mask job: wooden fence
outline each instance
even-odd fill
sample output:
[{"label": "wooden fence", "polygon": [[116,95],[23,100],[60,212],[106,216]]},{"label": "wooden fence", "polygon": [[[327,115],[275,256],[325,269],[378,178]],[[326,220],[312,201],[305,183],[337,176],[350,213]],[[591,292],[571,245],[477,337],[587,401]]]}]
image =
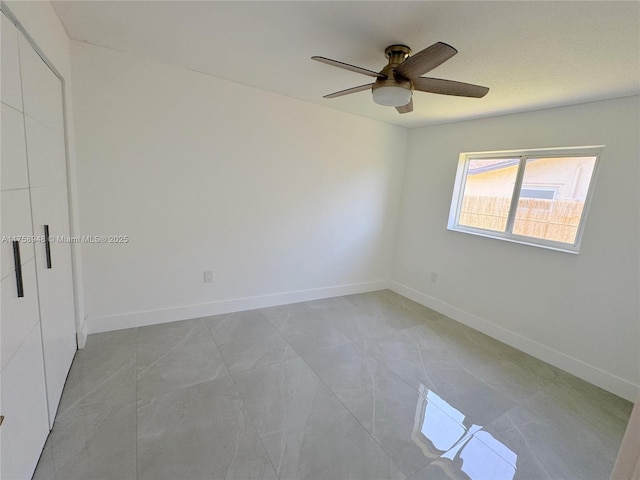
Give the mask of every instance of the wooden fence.
[{"label": "wooden fence", "polygon": [[[574,243],[579,223],[584,206],[583,202],[577,201],[522,198],[519,203],[513,230],[514,234],[546,239],[568,243]],[[462,225],[497,231],[504,231],[510,206],[510,198],[504,198],[477,196],[464,196],[459,222]]]}]

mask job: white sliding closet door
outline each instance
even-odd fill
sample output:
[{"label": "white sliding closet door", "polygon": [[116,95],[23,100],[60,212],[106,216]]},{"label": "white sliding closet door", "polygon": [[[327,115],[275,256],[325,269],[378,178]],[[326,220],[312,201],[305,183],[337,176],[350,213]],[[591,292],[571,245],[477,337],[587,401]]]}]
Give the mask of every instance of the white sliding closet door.
[{"label": "white sliding closet door", "polygon": [[[31,205],[26,155],[18,42],[18,33],[14,26],[5,16],[1,15],[1,134],[1,204],[0,229],[2,235],[7,237],[0,245],[1,255],[1,320],[0,324],[1,350],[1,394],[0,410],[5,419],[0,429],[0,479],[30,479],[49,431],[42,342],[39,315],[38,290],[36,276],[34,244],[26,241],[19,241],[14,245],[11,237],[27,237],[32,235]],[[20,262],[15,262],[19,252]]]},{"label": "white sliding closet door", "polygon": [[1,143],[1,206],[0,229],[3,239],[1,245],[1,333],[0,413],[5,417],[0,430],[0,479],[31,479],[55,416],[65,381],[76,350],[75,312],[70,244],[63,242],[43,242],[46,225],[52,237],[70,236],[63,109],[62,83],[3,12],[1,16]]},{"label": "white sliding closet door", "polygon": [[[60,80],[36,53],[21,34],[19,40],[26,137],[26,143],[32,210],[33,229],[35,235],[44,235],[47,227],[50,237],[70,237],[63,108],[62,85]],[[41,323],[50,424],[52,427],[66,378],[77,347],[75,321],[71,252],[69,242],[53,241],[48,244],[41,242],[35,244],[35,252]]]}]

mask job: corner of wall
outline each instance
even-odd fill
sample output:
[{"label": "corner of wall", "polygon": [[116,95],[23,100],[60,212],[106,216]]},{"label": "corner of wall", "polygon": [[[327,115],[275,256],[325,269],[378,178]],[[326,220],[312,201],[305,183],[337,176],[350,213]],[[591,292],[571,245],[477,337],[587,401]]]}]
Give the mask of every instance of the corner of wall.
[{"label": "corner of wall", "polygon": [[398,197],[396,201],[395,210],[392,214],[393,218],[392,225],[389,227],[392,233],[390,234],[389,259],[387,267],[386,276],[388,284],[391,285],[395,275],[395,268],[397,261],[397,252],[399,240],[399,227],[401,224],[401,220],[403,210],[404,198],[407,170],[407,164],[409,160],[409,144],[411,136],[411,130],[404,127],[405,135],[404,147],[402,153],[402,170],[399,174]]}]

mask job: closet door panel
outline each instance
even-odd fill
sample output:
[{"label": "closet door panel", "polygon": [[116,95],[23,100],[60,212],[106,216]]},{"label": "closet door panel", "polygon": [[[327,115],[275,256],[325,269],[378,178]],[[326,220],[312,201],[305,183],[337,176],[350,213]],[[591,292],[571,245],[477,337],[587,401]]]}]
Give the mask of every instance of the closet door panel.
[{"label": "closet door panel", "polygon": [[3,14],[1,16],[1,45],[0,58],[1,80],[0,95],[2,101],[20,111],[23,109],[20,73],[20,66],[18,44],[18,34],[17,30],[11,21]]},{"label": "closet door panel", "polygon": [[66,184],[55,184],[31,189],[33,212],[34,231],[44,235],[44,225],[49,225],[51,269],[49,268],[45,244],[36,243],[36,265],[38,276],[38,285],[40,305],[40,312],[49,406],[50,418],[54,419],[67,375],[77,348],[70,243],[63,241],[55,241],[57,237],[69,237],[69,223]]},{"label": "closet door panel", "polygon": [[29,170],[29,182],[31,187],[39,187],[44,185],[57,184],[66,184],[66,163],[64,137],[62,133],[35,120],[27,116],[25,119]]},{"label": "closet door panel", "polygon": [[60,81],[39,56],[23,36],[19,34],[19,43],[24,113],[57,130],[62,132],[64,128],[62,98],[62,86]]},{"label": "closet door panel", "polygon": [[[4,104],[0,104],[0,134],[1,154],[2,160],[0,176],[1,180],[1,189],[4,190],[22,188],[28,188],[29,184],[26,156],[24,124],[24,116],[16,110]],[[4,83],[4,74],[1,79]]]},{"label": "closet door panel", "polygon": [[29,190],[25,189],[2,191],[0,230],[3,240],[0,244],[1,255],[0,264],[1,276],[3,280],[9,276],[15,275],[14,263],[14,253],[12,241],[14,237],[23,237],[25,241],[20,241],[20,255],[22,264],[34,257],[34,244],[25,240],[32,238],[33,233],[31,219],[31,207]]},{"label": "closet door panel", "polygon": [[[0,228],[4,241],[0,244],[1,256],[1,315],[0,320],[1,342],[0,407],[5,418],[0,431],[0,479],[26,479],[31,478],[49,430],[41,331],[39,322],[38,297],[34,251],[34,244],[25,239],[32,236],[31,209],[26,157],[19,47],[19,33],[12,23],[1,13],[0,91],[1,103],[1,160],[0,173],[2,190]],[[18,297],[12,236],[25,236],[20,244],[23,297]]]},{"label": "closet door panel", "polygon": [[[36,235],[44,235],[44,226],[48,224],[50,237],[69,237],[69,222],[63,111],[62,82],[30,46],[21,34],[19,40],[26,133],[27,157],[32,207],[33,228]],[[49,244],[51,264],[47,261],[47,245],[36,244],[36,261],[44,358],[49,411],[49,418],[53,423],[67,374],[77,348],[76,337],[74,299],[70,243],[53,241]]]},{"label": "closet door panel", "polygon": [[[39,316],[38,307],[38,293],[35,269],[34,251],[34,243],[27,240],[33,237],[32,232],[30,195],[28,189],[2,191],[0,230],[4,240],[0,245],[2,256],[1,260],[2,278],[2,294],[0,328],[1,334],[1,361],[3,367],[23,342],[27,334],[38,320]],[[15,267],[15,261],[13,243],[13,237],[24,238],[19,240],[22,279],[23,297],[18,297],[18,284]]]},{"label": "closet door panel", "polygon": [[24,342],[28,334],[38,322],[39,318],[38,303],[38,293],[36,283],[36,277],[35,260],[31,259],[22,266],[24,297],[18,297],[15,276],[10,276],[1,281],[1,294],[2,298],[0,326],[1,336],[1,363],[3,369],[18,349]]},{"label": "closet door panel", "polygon": [[[50,243],[51,265],[49,265],[43,225],[49,225],[49,235],[69,236],[69,226],[62,86],[62,82],[38,55],[23,35],[2,14],[1,77],[2,122],[1,163],[2,209],[0,223],[2,236],[0,267],[2,276],[1,331],[1,413],[6,417],[0,431],[1,478],[15,479],[31,478],[54,418],[67,373],[76,350],[74,296],[69,243]],[[20,237],[20,246],[23,296],[18,298],[13,237]]]},{"label": "closet door panel", "polygon": [[2,462],[0,477],[4,479],[27,479],[31,478],[37,464],[40,454],[49,432],[41,338],[40,326],[36,323],[29,333],[25,341],[2,371],[1,380],[1,395],[2,413],[5,419],[0,430],[0,439]]}]

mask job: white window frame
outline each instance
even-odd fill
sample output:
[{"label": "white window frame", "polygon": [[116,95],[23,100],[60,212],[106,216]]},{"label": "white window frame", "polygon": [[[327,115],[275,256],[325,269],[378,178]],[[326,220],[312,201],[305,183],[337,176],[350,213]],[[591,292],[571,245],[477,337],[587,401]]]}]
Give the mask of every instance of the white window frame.
[{"label": "white window frame", "polygon": [[[596,146],[566,147],[519,150],[480,152],[464,152],[460,154],[458,164],[447,228],[449,230],[511,242],[575,254],[579,253],[580,246],[587,217],[599,168],[599,161],[604,145]],[[542,157],[546,158],[592,156],[596,158],[575,240],[573,244],[514,234],[512,232],[527,159]],[[459,218],[470,160],[487,159],[509,159],[519,158],[517,174],[512,194],[510,207],[505,232],[483,229],[459,224]]]}]

